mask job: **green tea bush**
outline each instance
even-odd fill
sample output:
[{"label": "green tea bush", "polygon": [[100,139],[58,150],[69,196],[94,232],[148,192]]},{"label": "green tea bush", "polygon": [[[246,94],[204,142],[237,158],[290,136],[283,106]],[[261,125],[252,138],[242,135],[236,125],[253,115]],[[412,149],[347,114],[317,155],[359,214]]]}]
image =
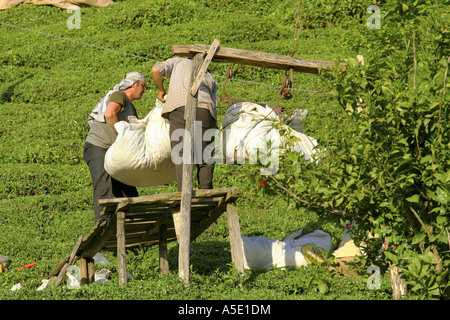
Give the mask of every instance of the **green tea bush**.
[{"label": "green tea bush", "polygon": [[[449,244],[448,236],[450,192],[449,123],[449,87],[447,76],[450,59],[449,32],[446,24],[449,17],[443,6],[432,1],[416,1],[415,5],[408,6],[400,1],[393,1],[382,7],[385,12],[381,29],[362,29],[363,37],[352,43],[364,57],[364,66],[355,59],[348,59],[343,70],[340,66],[322,73],[322,79],[326,82],[347,116],[347,124],[339,134],[322,140],[320,146],[324,151],[321,163],[306,163],[297,155],[288,152],[282,159],[282,170],[272,179],[277,182],[273,188],[282,188],[297,200],[298,204],[313,208],[329,216],[343,217],[357,221],[359,232],[354,236],[376,246],[369,250],[375,253],[366,263],[373,264],[394,263],[401,268],[411,291],[423,298],[442,298],[449,285]],[[389,245],[382,258],[378,257],[383,242]],[[379,237],[379,241],[366,239],[368,232]]]},{"label": "green tea bush", "polygon": [[[301,11],[300,19],[305,28],[297,40],[296,13],[293,1],[193,0],[162,1],[117,0],[114,6],[103,8],[81,8],[81,29],[68,29],[65,23],[70,14],[53,6],[24,5],[0,12],[0,21],[43,33],[0,25],[0,165],[2,169],[0,188],[0,253],[13,259],[10,271],[1,274],[2,300],[48,300],[233,299],[390,299],[389,283],[383,278],[381,290],[369,290],[364,278],[344,277],[328,270],[327,266],[312,266],[290,270],[246,270],[244,277],[239,276],[231,263],[227,220],[225,214],[192,244],[192,277],[190,287],[185,287],[177,274],[177,243],[169,244],[170,276],[158,275],[158,251],[157,247],[127,252],[127,268],[133,275],[126,287],[118,286],[117,259],[111,251],[103,253],[110,262],[111,281],[85,286],[78,290],[68,290],[65,285],[40,291],[35,290],[59,261],[71,251],[79,236],[86,234],[93,227],[92,191],[88,169],[83,159],[82,151],[88,128],[86,118],[99,99],[129,70],[139,70],[149,78],[154,61],[172,57],[172,44],[210,43],[216,38],[225,46],[299,57],[332,61],[353,56],[361,49],[367,61],[363,69],[357,64],[345,74],[327,74],[322,82],[316,75],[294,74],[294,88],[327,91],[333,81],[350,88],[347,97],[337,85],[333,94],[314,94],[303,107],[309,111],[304,127],[306,132],[318,140],[330,152],[323,160],[324,167],[304,165],[301,158],[286,154],[277,181],[314,202],[324,201],[322,206],[299,207],[296,199],[276,188],[276,180],[269,180],[266,188],[258,185],[259,176],[250,178],[248,173],[259,169],[254,166],[217,165],[213,184],[217,187],[239,186],[243,193],[237,203],[242,235],[280,239],[304,227],[304,233],[319,229],[329,232],[336,249],[343,231],[343,221],[335,221],[323,213],[335,209],[350,211],[360,206],[351,195],[355,189],[362,193],[360,214],[364,213],[370,202],[379,200],[368,191],[376,183],[365,176],[371,170],[358,150],[371,150],[368,137],[360,133],[357,115],[342,113],[339,105],[361,95],[368,106],[377,99],[362,89],[361,71],[379,79],[377,53],[378,47],[372,44],[373,55],[366,54],[372,42],[360,38],[366,4],[361,2],[335,1],[324,6],[322,1],[305,2],[306,10]],[[234,78],[270,85],[266,86],[238,81],[229,83],[227,89],[230,96],[274,104],[284,71],[233,65]],[[155,88],[149,80],[147,93],[135,104],[139,115],[145,116],[154,105]],[[312,92],[295,91],[293,99],[281,101],[289,112],[300,107]],[[365,181],[350,183],[349,175],[359,172],[352,160],[342,163],[347,148],[354,152]],[[176,184],[138,189],[141,195],[176,191]],[[419,275],[429,271],[421,261],[430,259],[426,248],[409,272]],[[227,64],[212,63],[211,67],[221,90]],[[387,53],[384,60],[403,73],[403,61]],[[438,281],[430,271],[422,286],[430,288]],[[418,41],[424,36],[417,31],[417,58],[423,63]],[[226,104],[219,102],[219,122],[224,116]],[[37,266],[24,270],[14,269],[34,261]],[[353,141],[361,137],[362,148],[352,149]],[[25,288],[11,292],[11,287],[20,282]],[[444,65],[429,73],[441,74]],[[393,37],[395,51],[399,37]],[[410,45],[406,57],[411,61]],[[433,41],[445,43],[445,37]],[[443,119],[441,137],[445,137]],[[441,117],[446,112],[443,102]],[[342,184],[349,188],[341,192]],[[417,292],[426,292],[417,286]]]}]

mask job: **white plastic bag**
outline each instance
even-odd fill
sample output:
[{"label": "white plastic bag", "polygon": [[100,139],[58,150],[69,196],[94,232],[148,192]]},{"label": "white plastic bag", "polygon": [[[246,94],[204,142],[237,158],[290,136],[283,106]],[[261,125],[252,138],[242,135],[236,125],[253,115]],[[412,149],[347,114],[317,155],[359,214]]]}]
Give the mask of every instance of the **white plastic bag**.
[{"label": "white plastic bag", "polygon": [[169,131],[169,125],[161,116],[163,104],[157,99],[156,105],[143,120],[139,120],[130,122],[120,121],[115,124],[118,135],[115,141],[108,150],[105,156],[105,169],[114,179],[131,186],[144,187],[168,184],[176,180],[175,167],[171,159],[171,151]]},{"label": "white plastic bag", "polygon": [[253,238],[243,236],[242,240],[244,256],[244,268],[249,269],[262,269],[269,270],[274,267],[279,268],[297,267],[306,266],[314,261],[321,262],[324,254],[332,249],[332,243],[330,235],[324,231],[318,230],[303,236],[297,239],[296,237],[302,234],[302,229],[300,231],[287,237],[282,241],[274,239],[270,239],[261,237]]},{"label": "white plastic bag", "polygon": [[80,284],[80,272],[79,267],[75,265],[71,265],[67,270],[66,274],[68,278],[67,283],[67,288],[70,289],[79,289],[81,285]]}]

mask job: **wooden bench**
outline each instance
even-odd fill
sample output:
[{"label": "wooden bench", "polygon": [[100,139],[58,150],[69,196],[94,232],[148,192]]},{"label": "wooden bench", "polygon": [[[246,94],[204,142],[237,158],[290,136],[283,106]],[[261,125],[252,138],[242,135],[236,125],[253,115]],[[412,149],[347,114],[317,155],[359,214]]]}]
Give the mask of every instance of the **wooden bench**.
[{"label": "wooden bench", "polygon": [[[106,251],[117,251],[119,281],[120,285],[127,283],[126,257],[126,249],[159,245],[159,257],[160,273],[168,275],[169,269],[167,250],[167,242],[177,241],[179,234],[179,225],[178,220],[182,195],[180,191],[171,193],[159,194],[129,198],[104,199],[99,201],[100,205],[104,206],[103,215],[108,218],[106,221],[98,222],[86,236],[79,238],[71,254],[65,257],[53,270],[50,274],[50,284],[59,285],[62,281],[69,266],[75,264],[79,259],[80,269],[80,284],[88,284],[94,281],[95,268],[93,258],[97,252]],[[238,199],[240,193],[237,188],[221,188],[223,189],[193,190],[191,205],[191,242],[198,237],[226,211],[228,216],[232,262],[242,275],[244,271],[242,246],[238,215],[233,203]]]}]

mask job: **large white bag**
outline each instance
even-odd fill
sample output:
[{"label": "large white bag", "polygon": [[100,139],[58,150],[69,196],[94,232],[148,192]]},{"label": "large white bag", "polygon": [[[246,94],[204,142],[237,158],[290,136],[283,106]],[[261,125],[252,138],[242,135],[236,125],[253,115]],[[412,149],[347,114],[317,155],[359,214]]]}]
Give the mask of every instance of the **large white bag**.
[{"label": "large white bag", "polygon": [[279,132],[274,126],[275,123],[290,135],[300,140],[289,148],[294,151],[301,153],[307,160],[312,160],[313,154],[317,153],[317,140],[302,133],[302,122],[306,116],[307,112],[300,110],[296,110],[288,120],[288,124],[282,122],[278,114],[269,107],[250,102],[241,102],[233,105],[228,108],[223,120],[220,133],[221,149],[223,155],[228,162],[234,162],[243,163],[245,159],[249,159],[261,150],[271,153],[276,153],[282,151],[283,144],[285,140]]},{"label": "large white bag", "polygon": [[323,258],[326,252],[330,251],[332,247],[332,243],[331,236],[327,233],[321,230],[316,230],[313,232],[296,239],[297,236],[301,235],[302,230],[287,237],[282,241],[274,239],[270,239],[261,237],[253,238],[242,236],[242,240],[244,257],[244,268],[249,269],[262,269],[269,270],[274,267],[281,268],[297,267],[306,266],[313,262],[323,262]]},{"label": "large white bag", "polygon": [[156,100],[156,105],[143,120],[137,120],[129,122],[120,121],[115,124],[118,135],[115,141],[108,150],[105,156],[105,170],[115,179],[130,186],[143,187],[162,185],[170,183],[176,180],[175,167],[171,159],[171,149],[169,131],[169,125],[161,116],[163,104],[158,100]]}]

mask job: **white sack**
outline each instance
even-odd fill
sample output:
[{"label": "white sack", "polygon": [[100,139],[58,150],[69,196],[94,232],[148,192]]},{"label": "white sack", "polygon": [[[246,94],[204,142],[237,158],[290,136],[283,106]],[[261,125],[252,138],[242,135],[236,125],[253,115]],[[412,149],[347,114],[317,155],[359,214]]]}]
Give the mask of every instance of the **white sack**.
[{"label": "white sack", "polygon": [[171,159],[171,151],[169,131],[169,125],[161,116],[163,104],[157,101],[156,107],[150,111],[143,121],[139,120],[129,123],[124,121],[120,121],[115,124],[118,135],[115,141],[108,150],[105,156],[105,169],[112,177],[121,182],[131,186],[142,187],[161,185],[170,183],[176,180],[175,167]]},{"label": "white sack", "polygon": [[345,229],[340,243],[338,248],[332,254],[337,258],[342,258],[360,256],[364,254],[361,247],[356,246],[352,237],[351,229],[357,228],[356,223],[347,221]]},{"label": "white sack", "polygon": [[320,261],[324,253],[330,251],[332,247],[332,243],[330,235],[324,231],[318,230],[296,239],[294,237],[298,236],[303,231],[301,230],[295,234],[286,237],[284,241],[273,239],[269,239],[261,237],[253,238],[242,236],[242,240],[244,256],[244,268],[249,269],[262,269],[269,270],[274,267],[279,268],[308,266],[313,260]]},{"label": "white sack", "polygon": [[[221,144],[221,151],[227,162],[234,162],[243,163],[245,158],[249,159],[251,155],[253,155],[259,150],[267,150],[268,153],[279,152],[283,145],[284,139],[280,134],[278,129],[274,128],[274,123],[278,123],[283,130],[287,130],[290,135],[301,139],[291,147],[292,150],[300,153],[304,156],[306,160],[311,160],[312,155],[316,153],[317,140],[304,134],[297,130],[302,130],[302,123],[308,111],[296,110],[291,117],[287,119],[289,124],[281,123],[279,115],[269,107],[250,102],[240,102],[229,107],[222,122],[220,138]],[[267,145],[270,140],[270,146]]]}]

